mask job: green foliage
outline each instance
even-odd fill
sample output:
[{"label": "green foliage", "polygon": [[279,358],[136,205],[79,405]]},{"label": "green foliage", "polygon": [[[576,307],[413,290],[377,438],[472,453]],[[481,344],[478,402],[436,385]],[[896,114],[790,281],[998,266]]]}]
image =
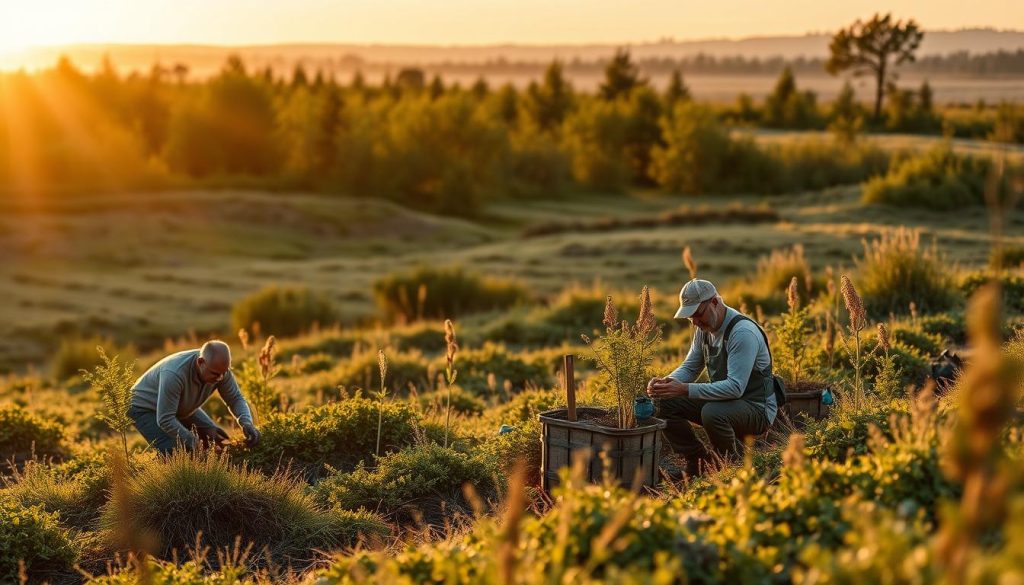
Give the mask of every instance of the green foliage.
[{"label": "green foliage", "polygon": [[983,285],[993,280],[998,282],[1001,288],[1003,308],[1006,312],[1019,314],[1024,313],[1024,277],[1019,272],[1003,271],[996,273],[985,271],[967,273],[960,281],[960,289],[966,298],[970,298]]},{"label": "green foliage", "polygon": [[64,337],[61,341],[52,359],[51,368],[54,379],[61,381],[77,376],[84,370],[90,370],[103,364],[103,360],[97,352],[97,347],[101,347],[107,354],[115,355],[120,354],[129,357],[134,354],[134,350],[130,348],[120,349],[109,339],[95,338]]},{"label": "green foliage", "polygon": [[272,471],[289,467],[311,478],[317,477],[325,464],[340,469],[351,469],[361,461],[369,461],[376,450],[378,421],[382,430],[382,452],[388,452],[412,444],[418,419],[416,411],[407,403],[395,401],[380,404],[376,401],[359,397],[319,406],[299,413],[275,414],[267,418],[261,429],[262,436],[258,445],[250,451],[237,453],[238,457],[263,470]]},{"label": "green foliage", "polygon": [[[217,569],[212,569],[206,559],[192,560],[181,563],[162,561],[150,557],[146,559],[145,573],[140,572],[137,566],[131,566],[104,576],[88,580],[89,585],[140,585],[145,582],[162,585],[193,585],[199,583],[206,585],[254,585],[263,582],[245,574],[248,572],[244,566],[234,562],[232,557],[218,550]],[[146,574],[145,580],[141,575]]]},{"label": "green foliage", "polygon": [[316,325],[328,325],[334,323],[338,317],[337,313],[331,302],[326,296],[316,293],[304,286],[270,285],[237,301],[232,308],[231,322],[234,330],[251,328],[254,323],[259,323],[261,330],[278,335],[286,336],[295,335]]},{"label": "green foliage", "polygon": [[905,62],[913,62],[915,53],[924,35],[914,20],[894,20],[890,14],[882,15],[877,13],[869,20],[863,21],[859,20],[835,33],[830,43],[830,56],[826,64],[826,70],[833,75],[850,70],[856,75],[865,74],[874,74],[876,85],[876,97],[874,107],[874,116],[876,120],[880,118],[883,92],[895,66]]},{"label": "green foliage", "polygon": [[494,428],[490,428],[490,433],[477,448],[475,452],[478,459],[491,469],[497,469],[507,478],[520,466],[525,472],[525,481],[527,485],[540,485],[540,474],[542,462],[542,443],[539,438],[543,432],[536,413],[514,425],[510,432],[498,434]]},{"label": "green foliage", "polygon": [[598,95],[605,100],[612,101],[622,98],[628,98],[633,90],[646,85],[646,80],[641,77],[638,67],[631,60],[628,50],[619,48],[605,67],[605,78],[598,90]]},{"label": "green foliage", "polygon": [[787,305],[787,288],[794,277],[798,283],[797,291],[801,304],[806,306],[810,301],[812,292],[807,289],[811,274],[810,265],[806,258],[802,244],[795,244],[794,247],[774,249],[766,256],[758,258],[754,275],[731,286],[725,295],[731,304],[737,307],[745,304],[752,309],[759,306],[767,313],[778,313],[783,311]]},{"label": "green foliage", "polygon": [[592,353],[587,357],[595,362],[599,370],[598,384],[609,387],[615,394],[618,429],[631,428],[635,425],[633,406],[635,398],[644,393],[648,380],[655,374],[651,366],[654,359],[654,348],[661,340],[661,328],[654,319],[649,290],[645,285],[640,295],[641,303],[640,309],[635,325],[620,319],[611,297],[608,297],[604,315],[605,334],[593,341],[587,335],[582,336]]},{"label": "green foliage", "polygon": [[60,526],[57,514],[45,512],[41,506],[24,506],[0,495],[0,541],[3,545],[0,549],[0,578],[5,582],[17,583],[19,574],[19,561],[24,563],[24,575],[32,582],[41,582],[67,576],[74,573],[74,564],[77,560],[79,551],[69,530]]},{"label": "green foliage", "polygon": [[[454,412],[473,415],[481,414],[486,410],[487,404],[476,393],[467,391],[459,385],[453,385],[451,389],[450,397],[451,407]],[[419,394],[415,402],[419,409],[425,412],[441,412],[445,410],[449,397],[448,389],[447,388]]]},{"label": "green foliage", "polygon": [[[377,353],[372,351],[360,351],[341,363],[334,369],[326,373],[327,383],[318,388],[325,391],[331,390],[339,386],[349,389],[362,389],[368,393],[376,391],[381,385],[380,371]],[[391,353],[389,359],[389,371],[388,388],[396,395],[407,395],[411,389],[429,387],[434,381],[430,380],[431,368],[419,353]]]},{"label": "green foliage", "polygon": [[459,355],[459,383],[464,389],[481,396],[493,396],[504,391],[507,385],[508,390],[515,392],[521,391],[529,385],[544,386],[553,383],[552,375],[546,364],[535,358],[529,360],[508,350],[504,345],[487,343],[481,349],[462,351]]},{"label": "green foliage", "polygon": [[385,535],[388,529],[373,514],[325,510],[317,505],[300,483],[281,475],[269,476],[230,464],[226,457],[209,452],[194,455],[181,450],[168,458],[145,463],[124,479],[123,493],[116,504],[112,501],[104,511],[100,524],[106,539],[116,539],[115,533],[131,530],[152,532],[159,537],[161,558],[170,559],[174,550],[183,551],[194,547],[197,532],[202,532],[203,544],[217,550],[234,545],[238,536],[243,546],[253,543],[255,550],[268,549],[270,558],[264,561],[302,563],[311,561],[311,549],[328,550],[351,546],[360,538]]},{"label": "green foliage", "polygon": [[889,400],[901,398],[906,398],[906,391],[901,379],[901,373],[898,369],[895,362],[895,358],[891,355],[886,354],[878,358],[879,362],[878,373],[876,377],[873,392],[883,400]]},{"label": "green foliage", "polygon": [[791,383],[800,381],[802,372],[806,374],[806,368],[808,364],[807,349],[807,338],[810,333],[809,322],[809,310],[805,307],[792,306],[790,310],[783,314],[780,322],[773,330],[778,343],[774,347],[773,357],[775,361],[774,365],[778,374]]},{"label": "green foliage", "polygon": [[16,478],[16,482],[6,488],[6,494],[23,507],[41,506],[45,512],[56,514],[61,524],[81,530],[95,530],[102,506],[108,501],[110,480],[102,454],[95,453],[90,455],[69,460],[58,465],[50,466],[35,462],[29,462]]},{"label": "green foliage", "polygon": [[630,180],[630,169],[624,152],[630,123],[627,103],[620,101],[586,100],[565,121],[563,138],[566,150],[571,158],[573,175],[577,182],[597,190],[615,192],[623,190]]},{"label": "green foliage", "polygon": [[949,143],[944,143],[920,154],[910,156],[894,163],[886,175],[874,177],[863,183],[863,201],[869,203],[942,210],[954,210],[983,204],[986,186],[991,167],[989,160],[956,154]]},{"label": "green foliage", "polygon": [[127,415],[132,399],[132,390],[135,380],[135,362],[119,361],[119,356],[108,357],[101,345],[96,347],[97,351],[102,361],[91,373],[83,370],[82,377],[90,385],[99,397],[102,405],[95,415],[97,419],[107,424],[112,431],[121,435],[126,458],[129,456],[127,444],[127,433],[134,428],[134,421]]},{"label": "green foliage", "polygon": [[795,79],[791,68],[786,66],[780,76],[772,92],[766,99],[763,122],[769,127],[803,129],[817,126],[818,120],[816,97],[814,93],[809,91],[800,92],[797,88]]},{"label": "green foliage", "polygon": [[864,241],[865,256],[856,263],[859,271],[860,292],[868,314],[878,317],[886,316],[890,313],[907,314],[912,301],[921,314],[945,311],[953,307],[958,300],[955,283],[952,278],[948,260],[941,256],[935,247],[925,248],[920,247],[920,233],[903,227],[882,234],[881,238],[870,242]]},{"label": "green foliage", "polygon": [[449,318],[479,311],[507,308],[522,302],[529,297],[524,285],[508,280],[482,277],[458,267],[436,268],[422,266],[411,272],[397,273],[376,280],[373,285],[374,297],[379,308],[388,318],[409,321],[426,318]]},{"label": "green foliage", "polygon": [[371,510],[408,519],[415,513],[423,514],[425,518],[435,522],[453,514],[470,512],[470,504],[463,495],[463,485],[470,484],[480,497],[492,496],[495,488],[491,470],[469,455],[434,444],[423,444],[381,457],[373,470],[361,467],[350,473],[339,473],[324,479],[314,487],[318,499],[326,504],[349,510]]},{"label": "green foliage", "polygon": [[0,405],[0,460],[11,461],[20,464],[34,456],[42,459],[53,458],[61,459],[69,453],[65,444],[65,435],[62,426],[57,422],[48,420],[16,404]]},{"label": "green foliage", "polygon": [[891,402],[878,399],[872,399],[858,409],[850,402],[845,403],[841,400],[831,416],[823,420],[809,421],[804,431],[808,454],[813,458],[825,458],[836,461],[845,461],[851,456],[868,454],[870,450],[869,438],[873,428],[890,437],[892,428],[908,420],[910,416],[909,403],[905,401],[897,401]]},{"label": "green foliage", "polygon": [[832,107],[830,114],[831,119],[828,128],[837,138],[841,144],[849,145],[855,143],[864,126],[864,112],[862,106],[857,102],[855,92],[850,82],[846,80]]}]

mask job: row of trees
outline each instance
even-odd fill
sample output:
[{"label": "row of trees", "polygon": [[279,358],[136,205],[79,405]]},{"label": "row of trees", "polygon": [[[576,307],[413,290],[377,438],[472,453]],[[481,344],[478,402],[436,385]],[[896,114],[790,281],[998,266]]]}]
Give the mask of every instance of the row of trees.
[{"label": "row of trees", "polygon": [[[792,71],[785,69],[773,93],[761,105],[746,97],[734,107],[716,109],[694,104],[679,71],[665,92],[655,91],[626,51],[619,51],[607,65],[604,81],[594,95],[575,91],[558,62],[551,63],[543,77],[520,90],[508,85],[492,89],[483,79],[467,88],[449,86],[412,68],[371,86],[358,76],[348,85],[298,68],[290,78],[280,78],[268,70],[251,72],[237,56],[229,59],[219,74],[201,83],[186,83],[186,71],[155,68],[149,76],[120,77],[109,63],[93,76],[85,76],[64,58],[54,69],[34,74],[17,73],[0,77],[0,151],[0,185],[25,190],[65,187],[96,189],[199,184],[299,188],[394,199],[416,207],[446,213],[471,214],[489,197],[546,195],[578,185],[591,189],[618,190],[632,185],[657,186],[681,192],[773,191],[857,180],[878,161],[864,165],[806,149],[780,153],[731,136],[728,124],[738,122],[782,128],[833,128],[846,143],[854,139],[869,117],[848,86],[831,108],[820,108],[813,93],[799,90]],[[888,118],[902,125],[936,120],[928,85],[913,93],[890,88]]]}]

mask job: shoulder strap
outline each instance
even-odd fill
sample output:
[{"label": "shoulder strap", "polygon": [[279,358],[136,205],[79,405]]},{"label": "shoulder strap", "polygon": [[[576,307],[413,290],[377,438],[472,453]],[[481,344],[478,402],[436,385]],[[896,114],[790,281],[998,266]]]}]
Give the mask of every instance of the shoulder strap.
[{"label": "shoulder strap", "polygon": [[752,319],[740,313],[730,321],[726,328],[723,338],[723,347],[728,343],[729,335],[736,324],[744,320],[753,323],[762,336],[765,342],[766,348],[769,354],[769,362],[768,373],[772,373],[773,359],[769,342],[765,331]]}]

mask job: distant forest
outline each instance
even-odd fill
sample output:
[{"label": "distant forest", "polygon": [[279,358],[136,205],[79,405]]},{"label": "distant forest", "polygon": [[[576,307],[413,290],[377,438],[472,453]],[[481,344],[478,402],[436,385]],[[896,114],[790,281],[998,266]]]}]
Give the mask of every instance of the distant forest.
[{"label": "distant forest", "polygon": [[[776,75],[789,66],[795,74],[807,73],[824,74],[825,57],[801,57],[790,59],[777,56],[761,58],[738,55],[721,57],[701,53],[696,55],[682,58],[640,58],[635,61],[642,72],[653,74],[669,74],[678,69],[687,74],[753,74]],[[980,54],[974,54],[964,51],[942,55],[931,55],[918,58],[915,62],[902,64],[899,70],[908,73],[978,76],[1000,75],[1009,76],[1024,75],[1024,48],[1013,51],[999,51]],[[544,70],[547,62],[531,61],[510,61],[501,58],[480,62],[444,62],[427,67],[430,71],[472,73],[482,71],[511,74],[535,74]],[[600,74],[607,66],[612,57],[593,60],[574,59],[563,62],[567,74]],[[382,63],[362,63],[358,57],[346,56],[340,60],[341,68],[350,69],[369,66],[372,70],[386,65]]]}]

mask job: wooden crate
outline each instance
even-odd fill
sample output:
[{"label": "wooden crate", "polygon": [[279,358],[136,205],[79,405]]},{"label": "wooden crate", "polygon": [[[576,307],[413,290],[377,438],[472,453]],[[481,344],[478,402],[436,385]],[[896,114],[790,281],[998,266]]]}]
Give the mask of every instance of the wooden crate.
[{"label": "wooden crate", "polygon": [[822,404],[822,396],[824,389],[794,392],[787,391],[786,396],[786,405],[783,407],[791,420],[796,421],[802,418],[819,419],[826,417],[829,413],[830,405]]},{"label": "wooden crate", "polygon": [[[607,475],[624,487],[640,489],[645,486],[654,487],[658,482],[658,466],[662,443],[660,431],[666,426],[665,421],[655,418],[647,419],[645,426],[629,429],[620,429],[602,426],[584,420],[572,421],[567,420],[567,409],[556,409],[539,414],[542,425],[542,463],[541,467],[542,487],[546,492],[559,484],[559,469],[579,464],[587,481],[598,483]],[[581,407],[576,410],[580,418],[602,415],[606,410],[595,408]]]}]

